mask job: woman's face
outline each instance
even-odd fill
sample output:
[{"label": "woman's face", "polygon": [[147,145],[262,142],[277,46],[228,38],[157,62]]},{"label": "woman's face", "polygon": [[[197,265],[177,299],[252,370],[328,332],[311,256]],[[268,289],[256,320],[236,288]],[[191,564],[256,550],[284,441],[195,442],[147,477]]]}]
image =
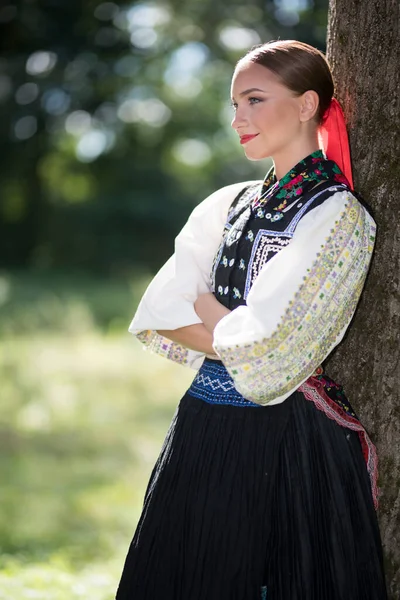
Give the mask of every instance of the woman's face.
[{"label": "woman's face", "polygon": [[237,67],[232,78],[231,94],[235,115],[232,121],[232,126],[238,133],[246,155],[251,160],[257,160],[281,154],[287,148],[293,145],[300,134],[301,124],[300,113],[301,97],[297,96],[279,81],[278,77],[273,72],[261,65],[250,62],[244,62]]}]

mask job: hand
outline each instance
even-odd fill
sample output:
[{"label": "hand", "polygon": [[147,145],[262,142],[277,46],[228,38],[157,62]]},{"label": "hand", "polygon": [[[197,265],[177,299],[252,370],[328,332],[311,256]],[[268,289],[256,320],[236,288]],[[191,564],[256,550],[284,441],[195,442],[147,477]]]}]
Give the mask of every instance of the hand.
[{"label": "hand", "polygon": [[194,303],[194,307],[197,314],[204,324],[207,330],[212,333],[218,322],[225,316],[231,312],[231,311],[222,305],[210,291],[209,293],[201,294]]}]

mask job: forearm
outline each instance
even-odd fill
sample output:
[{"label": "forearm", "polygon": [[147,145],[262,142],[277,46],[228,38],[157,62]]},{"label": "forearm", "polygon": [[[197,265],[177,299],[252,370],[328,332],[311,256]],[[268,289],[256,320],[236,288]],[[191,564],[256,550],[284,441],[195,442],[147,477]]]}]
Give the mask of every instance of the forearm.
[{"label": "forearm", "polygon": [[202,319],[203,323],[192,325],[171,330],[159,330],[158,333],[163,336],[186,347],[196,351],[215,356],[215,352],[212,345],[213,341],[213,331],[217,323],[226,315],[231,311],[217,301],[213,294],[208,293],[200,296],[195,303],[195,309],[199,317]]},{"label": "forearm", "polygon": [[214,355],[215,352],[212,346],[213,337],[203,324],[195,324],[193,325],[187,326],[172,330],[158,330],[157,333],[163,336],[188,348],[205,354]]},{"label": "forearm", "polygon": [[231,312],[231,311],[217,301],[213,305],[211,310],[202,312],[201,316],[204,325],[207,331],[212,335],[215,328],[218,322],[225,316]]},{"label": "forearm", "polygon": [[231,312],[231,311],[219,302],[212,293],[207,293],[199,296],[194,304],[195,310],[208,332],[212,335],[217,324],[221,319]]}]

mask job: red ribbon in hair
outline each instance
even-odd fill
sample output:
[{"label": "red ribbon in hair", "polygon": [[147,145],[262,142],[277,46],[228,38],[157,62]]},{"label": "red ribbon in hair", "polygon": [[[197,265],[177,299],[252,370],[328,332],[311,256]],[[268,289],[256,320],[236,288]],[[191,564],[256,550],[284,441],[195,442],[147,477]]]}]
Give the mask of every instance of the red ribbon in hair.
[{"label": "red ribbon in hair", "polygon": [[319,129],[319,137],[325,153],[328,159],[333,161],[337,164],[348,181],[351,189],[354,189],[353,184],[352,171],[350,155],[350,150],[346,125],[343,111],[338,101],[333,97],[325,115],[323,122]]}]

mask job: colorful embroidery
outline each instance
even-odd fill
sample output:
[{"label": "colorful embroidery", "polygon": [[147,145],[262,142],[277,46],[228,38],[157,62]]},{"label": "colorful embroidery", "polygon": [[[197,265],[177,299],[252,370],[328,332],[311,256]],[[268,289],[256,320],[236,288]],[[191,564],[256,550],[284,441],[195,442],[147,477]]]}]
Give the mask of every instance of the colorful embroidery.
[{"label": "colorful embroidery", "polygon": [[273,167],[268,173],[262,185],[260,193],[254,200],[252,205],[254,210],[262,207],[273,197],[282,201],[277,205],[271,209],[275,211],[283,211],[287,209],[289,200],[301,196],[305,191],[305,187],[323,180],[332,180],[345,184],[348,188],[350,186],[348,181],[336,163],[327,160],[323,151],[319,149],[298,163],[281,179],[277,182]]},{"label": "colorful embroidery", "polygon": [[339,186],[332,186],[316,193],[305,203],[300,203],[298,212],[297,212],[282,233],[271,230],[260,229],[256,236],[250,257],[245,286],[244,294],[244,298],[247,299],[250,290],[262,267],[276,254],[288,244],[293,236],[298,223],[311,204],[322,194],[328,191],[338,191],[343,188]]},{"label": "colorful embroidery", "polygon": [[189,394],[206,402],[216,404],[230,404],[238,406],[248,406],[261,408],[259,404],[253,403],[246,399],[236,390],[234,381],[223,364],[207,359],[206,358],[198,373],[194,379],[188,391]]},{"label": "colorful embroidery", "polygon": [[285,233],[292,234],[293,236],[298,223],[312,203],[316,201],[321,195],[328,191],[334,193],[338,191],[345,190],[346,188],[340,185],[334,185],[322,190],[315,193],[305,204],[299,202],[298,206],[300,209],[294,216],[285,230]]},{"label": "colorful embroidery", "polygon": [[149,330],[145,330],[135,335],[144,345],[146,349],[151,351],[180,364],[184,365],[188,365],[188,349],[160,335],[155,331]]},{"label": "colorful embroidery", "polygon": [[[343,183],[348,183],[336,163],[327,160],[323,150],[319,149],[302,160],[281,179],[277,182],[273,166],[268,172],[263,182],[250,185],[241,196],[237,197],[230,207],[221,242],[213,262],[211,274],[211,292],[216,290],[216,271],[222,267],[229,268],[231,259],[236,256],[238,246],[243,235],[248,244],[252,245],[257,237],[258,224],[262,218],[270,222],[270,227],[264,229],[271,229],[271,236],[277,236],[284,232],[293,234],[298,222],[310,207],[310,203],[299,202],[301,194],[307,193],[318,184],[324,181]],[[246,230],[246,226],[250,219],[252,211],[256,223],[255,230]],[[254,277],[247,281],[247,288],[254,281]],[[246,298],[243,281],[242,298]],[[222,255],[227,259],[221,264]],[[337,189],[344,188],[344,185],[338,185]],[[291,213],[291,218],[282,220]],[[334,185],[331,189],[336,190]],[[272,252],[269,257],[273,256]]]},{"label": "colorful embroidery", "polygon": [[220,285],[217,290],[218,294],[222,296],[223,295],[227,295],[229,291],[229,287],[227,286],[224,287]]},{"label": "colorful embroidery", "polygon": [[215,348],[235,381],[237,389],[248,399],[265,404],[299,386],[310,371],[310,365],[321,363],[334,346],[338,337],[351,320],[363,288],[375,239],[375,225],[373,220],[354,196],[348,195],[342,216],[336,223],[324,245],[324,253],[317,257],[274,332],[270,337],[257,342],[229,347],[221,347],[215,344]]}]

